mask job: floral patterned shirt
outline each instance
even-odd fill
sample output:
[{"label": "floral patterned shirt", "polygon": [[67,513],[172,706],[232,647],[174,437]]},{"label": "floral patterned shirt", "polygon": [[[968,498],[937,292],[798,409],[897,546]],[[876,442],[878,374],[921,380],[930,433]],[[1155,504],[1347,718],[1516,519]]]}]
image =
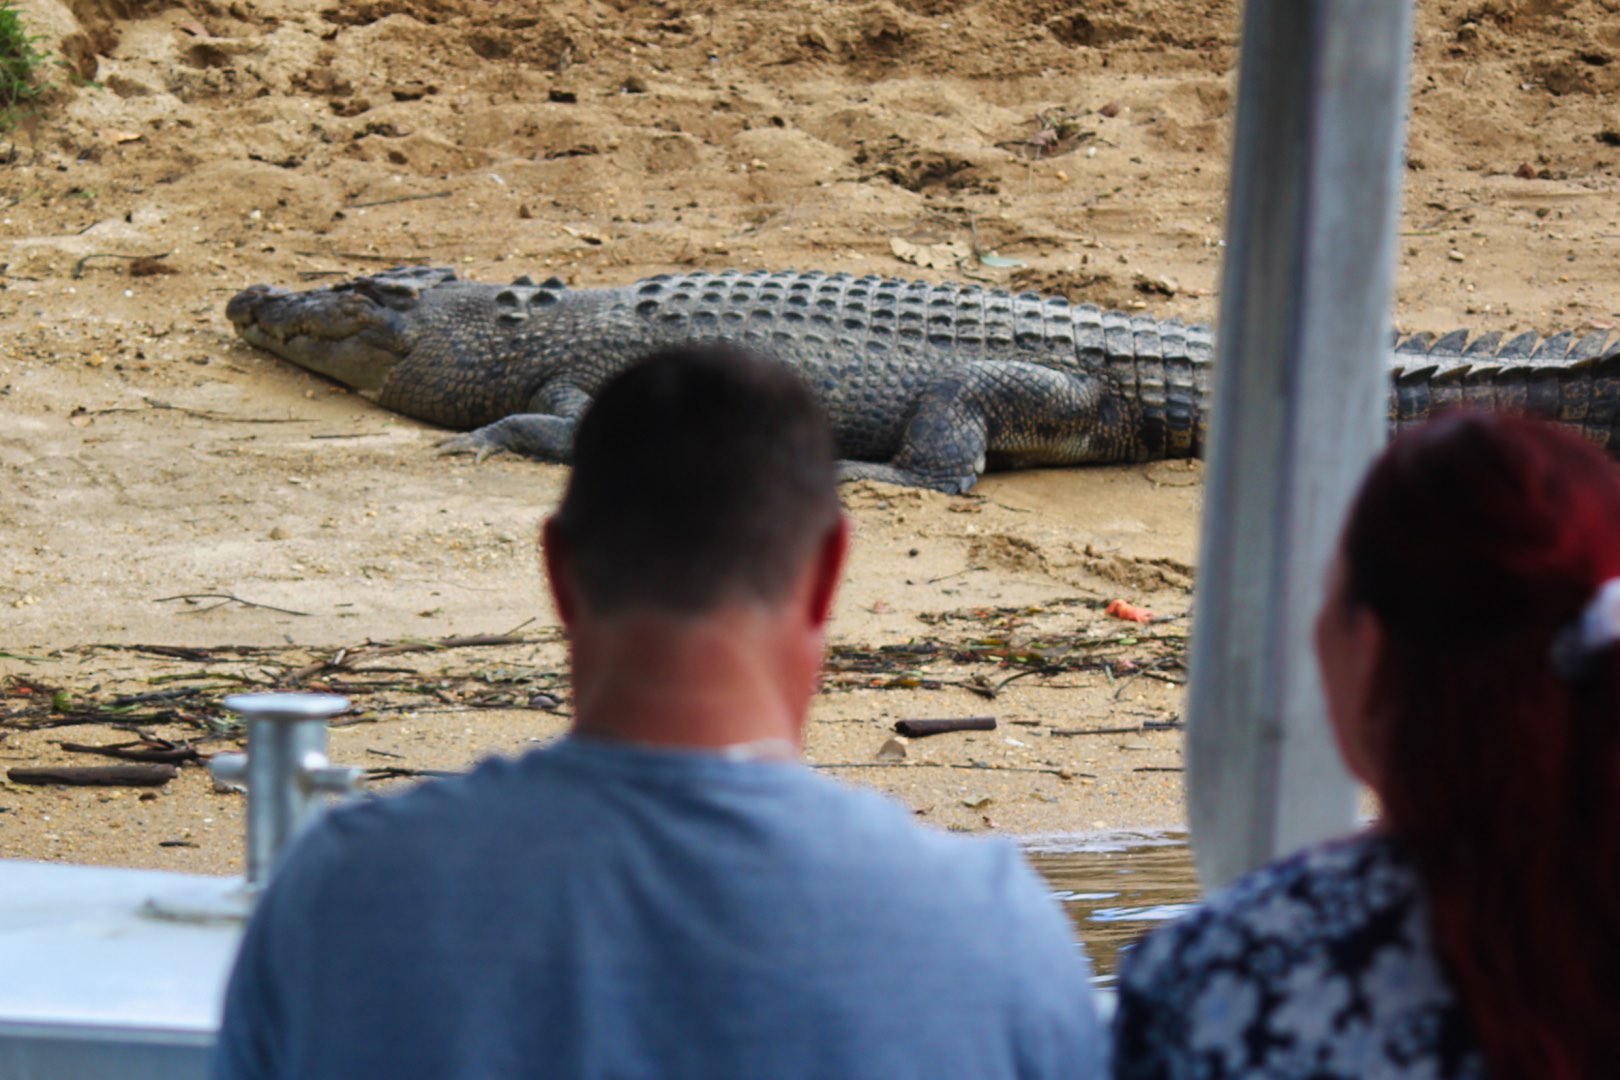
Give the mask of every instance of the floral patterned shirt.
[{"label": "floral patterned shirt", "polygon": [[1121,967],[1115,1029],[1115,1080],[1218,1080],[1229,1077],[1313,1080],[1484,1080],[1484,1066],[1473,1031],[1437,960],[1418,878],[1397,840],[1370,832],[1316,848],[1260,869],[1212,896],[1197,912],[1154,934],[1128,953]]}]

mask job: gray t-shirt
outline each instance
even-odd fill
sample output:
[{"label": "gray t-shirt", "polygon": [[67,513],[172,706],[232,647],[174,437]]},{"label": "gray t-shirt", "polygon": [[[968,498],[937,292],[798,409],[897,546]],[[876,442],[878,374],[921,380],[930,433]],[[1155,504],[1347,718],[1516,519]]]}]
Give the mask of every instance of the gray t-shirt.
[{"label": "gray t-shirt", "polygon": [[976,1078],[1101,1076],[1105,1053],[1082,957],[1060,910],[1012,844],[951,836],[917,826],[903,807],[791,763],[751,761],[571,738],[517,760],[489,761],[467,777],[425,785],[407,794],[339,810],[304,837],[279,871],[248,929],[231,983],[212,1075],[219,1078],[494,1077],[623,1078]]}]

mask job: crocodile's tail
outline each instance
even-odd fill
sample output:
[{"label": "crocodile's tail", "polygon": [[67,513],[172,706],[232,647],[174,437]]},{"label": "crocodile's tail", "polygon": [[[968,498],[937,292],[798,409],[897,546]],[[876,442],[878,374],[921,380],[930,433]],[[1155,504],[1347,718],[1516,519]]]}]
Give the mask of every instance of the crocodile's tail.
[{"label": "crocodile's tail", "polygon": [[1610,344],[1610,331],[1597,331],[1581,336],[1571,331],[1544,338],[1527,332],[1503,342],[1501,333],[1488,333],[1472,338],[1467,330],[1458,330],[1437,339],[1423,333],[1397,340],[1391,362],[1392,386],[1388,405],[1391,434],[1423,421],[1452,406],[1467,405],[1489,410],[1525,413],[1547,419],[1581,433],[1615,456],[1620,456],[1620,340]]}]

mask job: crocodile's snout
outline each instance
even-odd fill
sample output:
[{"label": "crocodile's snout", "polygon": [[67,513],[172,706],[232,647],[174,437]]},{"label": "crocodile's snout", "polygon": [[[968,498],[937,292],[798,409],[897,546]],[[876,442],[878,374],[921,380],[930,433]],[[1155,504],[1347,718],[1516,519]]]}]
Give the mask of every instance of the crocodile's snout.
[{"label": "crocodile's snout", "polygon": [[394,366],[410,351],[398,326],[399,315],[359,291],[329,289],[300,293],[258,283],[239,292],[228,303],[225,311],[240,337],[295,364],[334,379],[361,392],[376,391]]},{"label": "crocodile's snout", "polygon": [[256,312],[263,300],[292,295],[289,290],[263,284],[255,284],[244,289],[231,298],[226,307],[226,314],[239,333],[254,322]]}]

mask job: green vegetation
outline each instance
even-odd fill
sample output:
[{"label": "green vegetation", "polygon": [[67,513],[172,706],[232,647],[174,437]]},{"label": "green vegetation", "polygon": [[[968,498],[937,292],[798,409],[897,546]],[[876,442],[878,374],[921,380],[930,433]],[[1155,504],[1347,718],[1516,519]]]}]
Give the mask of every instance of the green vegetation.
[{"label": "green vegetation", "polygon": [[10,130],[32,105],[43,97],[50,86],[40,75],[49,61],[49,57],[34,47],[41,37],[28,34],[17,9],[8,0],[0,0],[0,132]]}]

